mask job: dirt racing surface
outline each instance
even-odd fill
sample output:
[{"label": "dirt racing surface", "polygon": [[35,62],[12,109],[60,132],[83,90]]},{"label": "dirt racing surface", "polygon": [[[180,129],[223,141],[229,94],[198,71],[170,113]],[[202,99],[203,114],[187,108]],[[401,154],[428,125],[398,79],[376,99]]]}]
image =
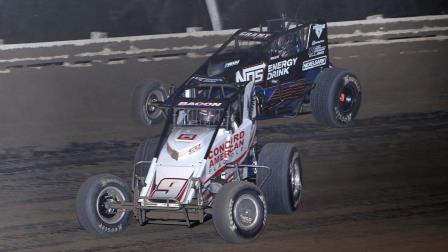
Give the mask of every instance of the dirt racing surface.
[{"label": "dirt racing surface", "polygon": [[[304,170],[304,193],[299,211],[289,216],[268,216],[267,229],[256,242],[242,245],[228,245],[215,233],[212,221],[194,227],[150,225],[142,227],[133,222],[127,231],[113,238],[97,239],[81,229],[76,219],[74,199],[80,184],[92,174],[111,173],[130,180],[133,155],[142,137],[158,134],[160,127],[142,128],[124,118],[120,121],[94,121],[87,119],[65,124],[63,128],[56,122],[37,122],[35,127],[24,123],[2,126],[0,161],[0,251],[222,251],[448,251],[448,93],[446,64],[448,45],[446,41],[422,41],[346,47],[336,47],[331,49],[334,64],[352,69],[359,77],[363,86],[363,102],[359,118],[352,127],[343,129],[330,129],[317,124],[311,116],[259,122],[259,142],[290,142],[297,145],[301,153]],[[139,66],[114,66],[79,69],[58,74],[57,80],[64,80],[68,86],[72,82],[95,82],[110,78],[112,86],[114,78],[136,78],[140,76],[126,75],[127,71],[143,71],[144,63]],[[39,85],[42,77],[58,70],[52,69],[22,73]],[[0,76],[1,80],[10,79],[21,80],[17,77]],[[29,142],[23,141],[23,136],[34,136]],[[95,73],[96,79],[89,79]]]}]

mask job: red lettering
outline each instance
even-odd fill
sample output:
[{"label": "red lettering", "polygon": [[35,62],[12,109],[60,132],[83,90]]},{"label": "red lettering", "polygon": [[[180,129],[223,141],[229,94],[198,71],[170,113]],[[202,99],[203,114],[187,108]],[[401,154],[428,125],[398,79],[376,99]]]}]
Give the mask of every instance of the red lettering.
[{"label": "red lettering", "polygon": [[244,140],[245,132],[243,131],[238,133],[237,133],[230,138],[230,141],[226,141],[222,144],[217,147],[212,151],[209,153],[208,158],[213,160],[214,161],[210,163],[210,167],[216,165],[220,162],[225,159],[227,160],[231,155],[233,151],[244,146]]}]

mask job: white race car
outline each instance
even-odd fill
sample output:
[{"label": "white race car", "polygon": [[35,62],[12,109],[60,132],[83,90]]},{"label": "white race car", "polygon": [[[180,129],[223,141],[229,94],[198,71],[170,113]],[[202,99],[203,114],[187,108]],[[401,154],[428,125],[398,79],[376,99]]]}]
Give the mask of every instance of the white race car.
[{"label": "white race car", "polygon": [[186,84],[175,90],[169,99],[157,105],[166,114],[167,120],[160,139],[148,139],[141,144],[136,153],[132,187],[130,188],[118,177],[107,174],[93,176],[83,183],[77,195],[76,208],[79,222],[86,230],[99,236],[106,236],[124,231],[133,214],[141,226],[148,223],[183,224],[189,227],[196,223],[202,223],[211,217],[217,232],[224,240],[234,243],[241,243],[256,239],[265,228],[267,216],[267,212],[277,214],[290,214],[298,208],[302,189],[302,174],[300,158],[297,150],[293,145],[284,143],[271,143],[264,146],[258,154],[256,150],[256,108],[253,82],[238,85],[225,83],[220,79],[192,77]]}]

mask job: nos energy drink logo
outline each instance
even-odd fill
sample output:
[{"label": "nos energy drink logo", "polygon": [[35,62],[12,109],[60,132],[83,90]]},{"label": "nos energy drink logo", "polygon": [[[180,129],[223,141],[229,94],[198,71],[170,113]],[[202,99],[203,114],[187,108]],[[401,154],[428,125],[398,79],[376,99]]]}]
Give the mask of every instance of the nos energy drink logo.
[{"label": "nos energy drink logo", "polygon": [[266,65],[263,61],[263,63],[245,68],[237,72],[236,73],[236,81],[237,83],[253,81],[256,83],[263,81],[264,71],[266,67]]}]

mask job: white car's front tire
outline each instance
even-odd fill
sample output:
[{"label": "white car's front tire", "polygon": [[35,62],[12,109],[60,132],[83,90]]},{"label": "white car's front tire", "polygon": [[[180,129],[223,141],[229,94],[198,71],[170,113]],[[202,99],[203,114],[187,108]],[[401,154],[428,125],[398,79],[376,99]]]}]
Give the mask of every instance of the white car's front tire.
[{"label": "white car's front tire", "polygon": [[127,185],[119,178],[113,175],[107,174],[100,174],[89,178],[82,184],[76,199],[76,208],[78,221],[84,229],[85,229],[89,232],[101,237],[123,232],[129,224],[130,218],[132,215],[132,211],[127,211],[120,209],[115,209],[108,207],[108,203],[127,202],[132,201],[132,195]]},{"label": "white car's front tire", "polygon": [[242,243],[254,240],[261,234],[265,227],[267,214],[265,201],[262,193],[253,183],[237,181],[238,182],[232,182],[224,185],[215,198],[213,206],[213,221],[216,230],[221,237],[228,242],[235,243]]}]

